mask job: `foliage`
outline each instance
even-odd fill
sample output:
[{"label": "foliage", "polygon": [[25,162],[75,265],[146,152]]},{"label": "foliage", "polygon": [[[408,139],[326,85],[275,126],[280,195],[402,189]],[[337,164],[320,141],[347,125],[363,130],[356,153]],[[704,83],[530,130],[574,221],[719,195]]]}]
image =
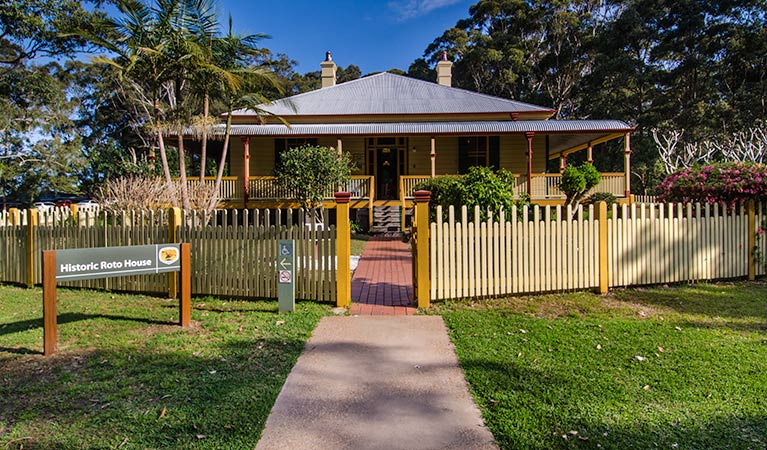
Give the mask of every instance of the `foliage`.
[{"label": "foliage", "polygon": [[614,194],[607,192],[596,192],[586,198],[581,202],[586,205],[596,204],[600,202],[605,202],[609,208],[618,201]]},{"label": "foliage", "polygon": [[[116,211],[151,209],[163,208],[175,204],[179,204],[180,186],[180,181],[167,182],[163,179],[153,176],[130,176],[121,178],[115,178],[107,180],[100,186],[96,196],[100,204],[107,210]],[[214,184],[195,182],[187,182],[190,208],[196,211],[206,210],[210,203],[214,188]]]},{"label": "foliage", "polygon": [[730,205],[751,199],[760,200],[767,199],[767,165],[752,163],[729,162],[727,163],[717,163],[687,168],[666,177],[659,187],[659,199],[664,202],[680,202],[725,203]]},{"label": "foliage", "polygon": [[85,163],[81,150],[81,141],[76,125],[72,119],[77,114],[78,96],[68,93],[74,80],[67,69],[56,61],[84,48],[83,41],[68,34],[72,30],[103,19],[102,13],[87,11],[78,0],[0,0],[0,116],[0,196],[28,202],[35,199],[42,193],[77,192],[79,175]]},{"label": "foliage", "polygon": [[58,288],[59,353],[53,358],[41,358],[42,335],[39,302],[41,290],[0,287],[0,421],[2,425],[0,449],[36,448],[59,449],[94,448],[235,449],[255,447],[271,409],[286,378],[320,318],[329,312],[326,305],[301,301],[289,316],[277,316],[274,301],[248,301],[198,297],[192,305],[192,328],[182,329],[176,324],[179,300]]},{"label": "foliage", "polygon": [[767,446],[767,407],[762,400],[767,392],[767,380],[762,369],[767,353],[767,346],[753,344],[764,340],[766,284],[740,283],[618,291],[606,298],[586,293],[448,302],[435,311],[443,316],[477,405],[501,449],[545,448],[550,449],[599,448],[622,449],[669,448],[690,449],[761,448]]},{"label": "foliage", "polygon": [[562,174],[560,188],[567,197],[566,204],[577,206],[578,203],[589,190],[598,185],[601,179],[601,175],[592,164],[587,162],[577,166],[573,165],[569,165]]},{"label": "foliage", "polygon": [[464,205],[469,208],[469,215],[473,218],[475,205],[480,207],[481,220],[486,220],[489,213],[497,217],[502,210],[509,211],[515,202],[513,190],[514,182],[513,174],[503,169],[493,173],[492,168],[475,166],[469,168],[469,172],[464,175],[449,175],[436,177],[417,185],[414,190],[427,190],[432,193],[430,203],[430,215],[434,217],[437,206],[443,206],[445,214],[449,206],[454,206],[458,211]]},{"label": "foliage", "polygon": [[[691,142],[719,131],[744,129],[767,115],[767,5],[764,1],[738,0],[723,3],[703,0],[617,0],[605,2],[592,0],[566,2],[554,0],[480,0],[470,8],[468,17],[460,20],[425,49],[424,58],[435,65],[444,49],[454,63],[453,86],[552,107],[560,118],[610,118],[638,125],[632,136],[632,171],[639,189],[652,188],[657,178],[655,167],[658,157],[650,130],[661,127],[686,129]],[[596,162],[603,171],[622,171],[623,155],[616,143],[607,143]],[[422,77],[425,72],[417,59],[413,64],[413,76]]]},{"label": "foliage", "polygon": [[767,156],[767,130],[760,121],[757,125],[732,133],[722,133],[691,141],[684,138],[685,130],[652,130],[653,139],[667,175],[692,166],[720,160],[727,162],[747,162],[764,163]]},{"label": "foliage", "polygon": [[289,149],[282,154],[282,164],[274,170],[280,184],[295,194],[302,204],[307,209],[320,207],[323,199],[330,196],[350,179],[353,163],[348,153],[338,153],[335,149],[319,146],[308,145]]}]

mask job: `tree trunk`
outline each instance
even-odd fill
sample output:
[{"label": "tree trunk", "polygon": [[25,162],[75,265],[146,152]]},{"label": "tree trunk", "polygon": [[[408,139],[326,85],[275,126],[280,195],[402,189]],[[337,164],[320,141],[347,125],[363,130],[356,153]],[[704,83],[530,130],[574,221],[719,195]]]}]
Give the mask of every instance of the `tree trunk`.
[{"label": "tree trunk", "polygon": [[208,209],[210,210],[214,209],[217,203],[226,160],[230,138],[231,125],[232,119],[232,108],[230,107],[228,111],[225,129],[224,141],[222,151],[217,170],[217,173],[215,181],[215,186]]},{"label": "tree trunk", "polygon": [[178,139],[178,150],[181,191],[182,209],[187,212],[191,210],[190,206],[185,163],[185,151],[183,137],[183,129],[179,128],[177,133]]},{"label": "tree trunk", "polygon": [[202,134],[201,152],[200,171],[200,182],[203,183],[205,176],[206,163],[207,141],[207,122],[209,114],[209,94],[205,91],[203,107],[203,112],[204,120]]},{"label": "tree trunk", "polygon": [[[155,97],[154,102],[154,117],[160,154],[162,167],[166,183],[170,186],[172,182],[164,143],[164,139],[160,125],[160,117],[158,100]],[[177,206],[177,202],[174,195],[173,198],[173,207]]]}]

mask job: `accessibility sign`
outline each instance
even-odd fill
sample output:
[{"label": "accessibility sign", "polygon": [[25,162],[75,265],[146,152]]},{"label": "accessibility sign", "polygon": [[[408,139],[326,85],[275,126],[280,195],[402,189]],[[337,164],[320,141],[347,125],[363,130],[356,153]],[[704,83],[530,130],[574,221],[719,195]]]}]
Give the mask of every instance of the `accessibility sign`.
[{"label": "accessibility sign", "polygon": [[279,312],[288,312],[295,310],[295,279],[294,275],[295,265],[294,240],[278,240],[278,247],[277,265],[278,271],[278,306]]}]

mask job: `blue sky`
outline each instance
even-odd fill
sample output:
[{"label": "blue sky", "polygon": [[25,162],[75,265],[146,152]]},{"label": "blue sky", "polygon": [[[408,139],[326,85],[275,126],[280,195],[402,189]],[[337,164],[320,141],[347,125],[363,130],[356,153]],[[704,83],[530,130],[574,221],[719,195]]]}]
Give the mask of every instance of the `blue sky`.
[{"label": "blue sky", "polygon": [[271,38],[263,41],[261,45],[276,53],[285,53],[300,64],[295,69],[300,73],[317,70],[327,51],[332,51],[334,62],[343,67],[354,64],[360,67],[363,74],[395,68],[406,70],[411,62],[422,55],[428,44],[461,19],[469,16],[468,8],[477,0],[386,0],[382,1],[362,0],[334,0],[330,1],[290,0],[219,0],[219,11],[223,23],[228,22],[228,14],[232,14],[235,32],[242,34],[267,33]]}]

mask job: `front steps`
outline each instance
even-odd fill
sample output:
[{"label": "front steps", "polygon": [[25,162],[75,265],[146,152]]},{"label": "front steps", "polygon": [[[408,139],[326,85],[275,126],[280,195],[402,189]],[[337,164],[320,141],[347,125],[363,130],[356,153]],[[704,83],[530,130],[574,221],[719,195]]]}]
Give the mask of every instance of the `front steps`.
[{"label": "front steps", "polygon": [[372,233],[384,233],[401,232],[401,207],[397,206],[374,206],[373,211],[373,226]]}]

